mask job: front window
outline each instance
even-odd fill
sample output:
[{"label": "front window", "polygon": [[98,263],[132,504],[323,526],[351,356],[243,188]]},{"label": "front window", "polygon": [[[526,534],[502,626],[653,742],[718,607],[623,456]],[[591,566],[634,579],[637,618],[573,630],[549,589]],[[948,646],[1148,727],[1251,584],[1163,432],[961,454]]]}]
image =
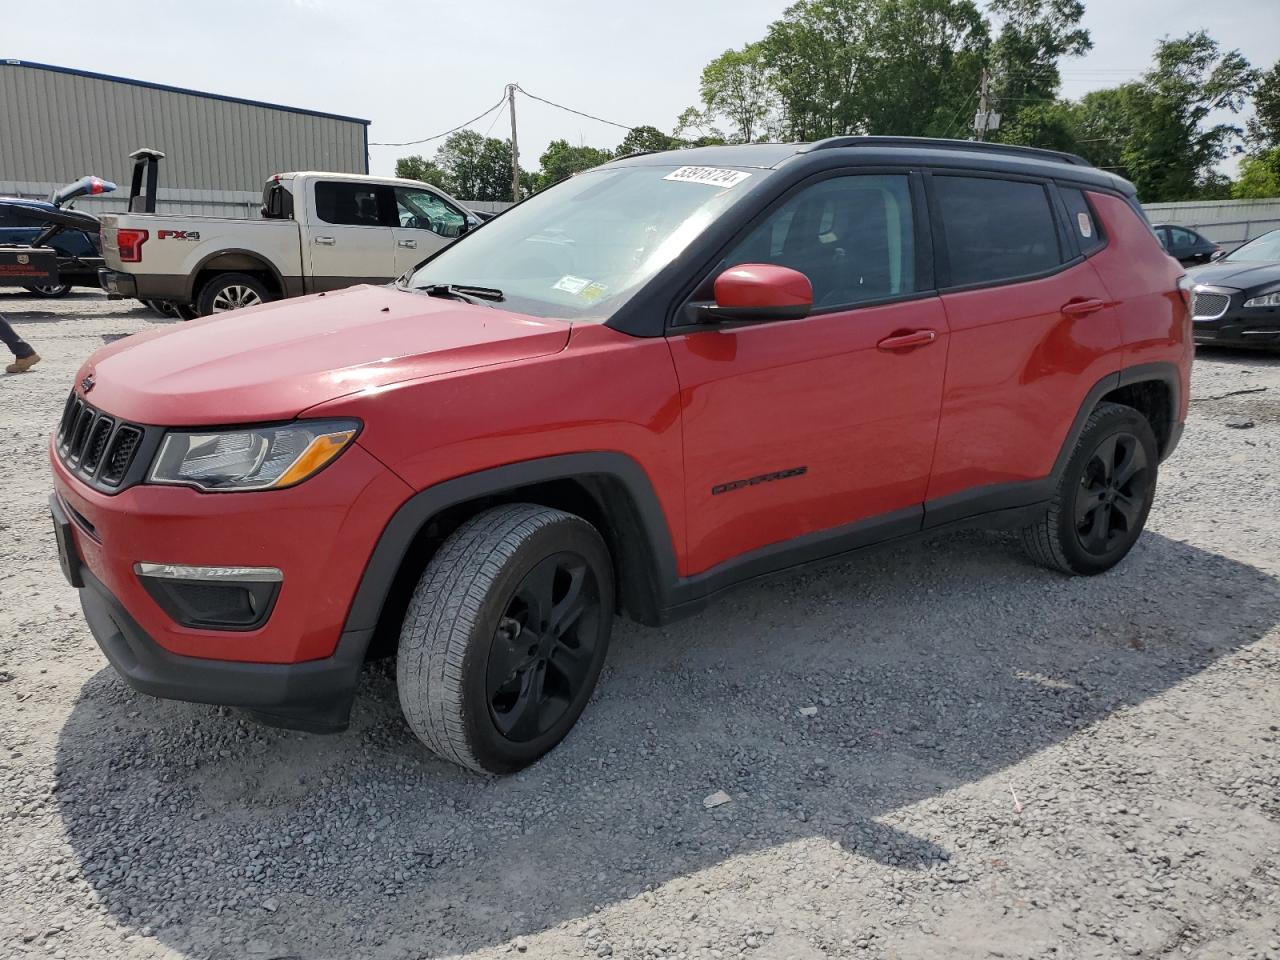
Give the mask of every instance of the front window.
[{"label": "front window", "polygon": [[508,211],[431,259],[407,279],[409,289],[442,284],[500,289],[504,307],[535,316],[576,320],[603,321],[686,247],[767,172],[644,165],[584,172]]},{"label": "front window", "polygon": [[1222,259],[1226,261],[1239,262],[1255,262],[1280,261],[1280,230],[1275,230],[1259,237],[1247,243]]},{"label": "front window", "polygon": [[419,189],[395,187],[395,195],[399,227],[428,230],[447,238],[456,238],[464,232],[466,220],[464,215],[433,193]]}]

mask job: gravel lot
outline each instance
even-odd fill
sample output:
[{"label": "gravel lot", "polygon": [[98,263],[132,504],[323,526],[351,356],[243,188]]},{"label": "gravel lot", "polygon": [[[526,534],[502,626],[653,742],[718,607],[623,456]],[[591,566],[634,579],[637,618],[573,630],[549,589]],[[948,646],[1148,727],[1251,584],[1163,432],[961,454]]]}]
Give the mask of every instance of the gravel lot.
[{"label": "gravel lot", "polygon": [[[1280,957],[1280,358],[1210,351],[1197,358],[1192,413],[1181,448],[1165,466],[1147,534],[1124,565],[1102,578],[1069,580],[1029,565],[1011,536],[973,532],[917,543],[743,589],[696,618],[656,631],[620,622],[596,700],[565,744],[528,772],[498,781],[470,774],[425,754],[400,718],[393,679],[385,665],[368,670],[349,732],[325,738],[266,729],[214,708],[157,701],[126,689],[100,655],[57,568],[48,516],[44,443],[79,362],[104,341],[157,323],[138,305],[87,292],[54,304],[0,292],[0,308],[46,358],[30,375],[0,378],[0,822],[0,956],[253,958],[590,957]],[[730,801],[706,810],[703,799],[720,790]]]}]

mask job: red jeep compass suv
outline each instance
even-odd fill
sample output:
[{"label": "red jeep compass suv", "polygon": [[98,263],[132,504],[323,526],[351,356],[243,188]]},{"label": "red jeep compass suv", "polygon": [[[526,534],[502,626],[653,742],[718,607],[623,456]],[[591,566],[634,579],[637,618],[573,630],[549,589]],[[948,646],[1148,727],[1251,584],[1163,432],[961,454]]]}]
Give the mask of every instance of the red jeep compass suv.
[{"label": "red jeep compass suv", "polygon": [[650,625],[699,610],[712,595],[748,579],[885,541],[973,524],[1016,527],[1034,560],[1067,573],[1098,574],[1122,560],[1140,534],[1153,499],[1159,462],[1174,449],[1184,422],[1192,348],[1182,270],[1160,247],[1126,182],[1065,153],[956,141],[846,137],[805,145],[745,145],[631,156],[571,178],[468,233],[392,286],[319,294],[127,338],[102,349],[82,367],[50,448],[55,490],[51,502],[64,567],[104,654],[133,687],[158,696],[243,707],[267,722],[321,732],[345,727],[362,663],[381,637],[396,645],[398,691],[409,726],[435,753],[472,768],[502,773],[526,765],[561,741],[586,706],[601,668],[616,611]]}]

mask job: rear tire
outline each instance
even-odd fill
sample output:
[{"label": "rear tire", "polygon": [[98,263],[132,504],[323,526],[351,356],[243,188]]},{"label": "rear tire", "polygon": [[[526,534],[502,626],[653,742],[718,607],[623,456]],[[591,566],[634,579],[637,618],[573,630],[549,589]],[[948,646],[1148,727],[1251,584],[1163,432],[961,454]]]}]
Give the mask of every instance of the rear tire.
[{"label": "rear tire", "polygon": [[1141,534],[1154,498],[1158,467],[1158,447],[1149,423],[1139,411],[1124,405],[1107,402],[1099,404],[1087,420],[1045,515],[1036,523],[1022,528],[1023,547],[1038,564],[1070,574],[1093,575],[1109,570],[1125,557]]},{"label": "rear tire", "polygon": [[567,735],[590,699],[606,655],[614,612],[613,570],[608,551],[597,530],[578,516],[531,504],[509,504],[484,511],[462,525],[441,546],[418,581],[402,625],[396,665],[397,684],[403,712],[413,732],[438,756],[477,771],[499,774],[520,770],[553,748]]},{"label": "rear tire", "polygon": [[199,316],[207,316],[215,313],[228,312],[269,302],[275,298],[267,286],[258,278],[242,273],[224,273],[214,277],[205,284],[197,298],[196,308]]}]

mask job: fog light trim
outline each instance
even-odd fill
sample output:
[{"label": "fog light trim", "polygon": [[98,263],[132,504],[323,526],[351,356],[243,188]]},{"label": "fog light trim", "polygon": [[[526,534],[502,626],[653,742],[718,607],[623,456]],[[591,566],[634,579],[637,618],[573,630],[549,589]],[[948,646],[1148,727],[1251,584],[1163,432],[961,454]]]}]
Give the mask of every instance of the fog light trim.
[{"label": "fog light trim", "polygon": [[283,571],[273,567],[216,566],[189,565],[145,562],[136,562],[133,571],[139,576],[178,580],[188,580],[211,581],[224,583],[263,582],[280,583],[283,579]]}]

